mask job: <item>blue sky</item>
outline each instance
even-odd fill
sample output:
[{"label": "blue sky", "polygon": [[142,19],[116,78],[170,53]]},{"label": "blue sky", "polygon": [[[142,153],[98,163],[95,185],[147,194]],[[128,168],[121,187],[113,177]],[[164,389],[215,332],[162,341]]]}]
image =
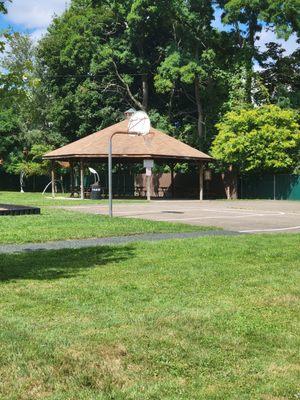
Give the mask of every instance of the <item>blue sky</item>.
[{"label": "blue sky", "polygon": [[[8,14],[0,17],[0,29],[11,27],[16,31],[25,32],[29,32],[35,41],[39,39],[46,31],[49,24],[54,14],[60,15],[67,7],[71,0],[13,0],[12,3],[7,3],[8,10]],[[275,33],[264,28],[257,43],[263,50],[266,42],[275,41],[281,43],[286,50],[286,53],[289,54],[297,48],[296,35],[291,36],[289,40],[287,41],[277,39]],[[220,19],[221,11],[216,8],[215,15],[216,18],[213,24],[216,28],[228,30],[230,27],[224,27]]]}]

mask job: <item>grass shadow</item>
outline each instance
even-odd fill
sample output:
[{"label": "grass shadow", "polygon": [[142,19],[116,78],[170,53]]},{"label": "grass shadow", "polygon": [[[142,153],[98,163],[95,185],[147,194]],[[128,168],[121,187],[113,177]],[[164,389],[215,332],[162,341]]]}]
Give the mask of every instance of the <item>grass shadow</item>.
[{"label": "grass shadow", "polygon": [[52,251],[39,251],[27,253],[15,254],[2,254],[0,262],[0,282],[15,281],[20,279],[41,280],[48,280],[73,277],[78,274],[82,274],[88,269],[96,267],[102,267],[110,263],[118,263],[134,256],[134,247],[132,246],[108,246],[79,249],[72,249]]}]

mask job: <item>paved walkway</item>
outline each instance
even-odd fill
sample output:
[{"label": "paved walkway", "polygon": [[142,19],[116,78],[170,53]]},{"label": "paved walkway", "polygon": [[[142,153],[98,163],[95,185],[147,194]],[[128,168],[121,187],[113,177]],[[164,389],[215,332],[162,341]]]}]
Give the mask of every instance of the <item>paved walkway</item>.
[{"label": "paved walkway", "polygon": [[128,236],[118,237],[98,238],[88,239],[68,240],[39,243],[31,243],[15,245],[14,244],[0,245],[0,253],[16,253],[51,250],[70,249],[77,249],[91,247],[114,245],[145,241],[158,241],[170,239],[180,239],[195,238],[209,236],[236,235],[236,232],[218,230],[220,231],[204,231],[185,233],[178,233],[144,234]]}]

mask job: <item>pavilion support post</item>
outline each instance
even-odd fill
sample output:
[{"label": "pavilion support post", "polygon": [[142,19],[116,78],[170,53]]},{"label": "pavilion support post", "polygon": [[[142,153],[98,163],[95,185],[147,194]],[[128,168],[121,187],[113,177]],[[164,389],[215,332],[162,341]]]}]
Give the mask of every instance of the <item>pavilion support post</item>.
[{"label": "pavilion support post", "polygon": [[150,201],[151,199],[151,177],[153,176],[147,175],[146,176],[146,187],[147,197],[147,201]]},{"label": "pavilion support post", "polygon": [[70,186],[71,196],[75,195],[74,194],[74,164],[71,160],[70,165]]},{"label": "pavilion support post", "polygon": [[175,192],[174,177],[174,164],[172,163],[170,167],[171,173],[171,192],[172,198],[173,200],[175,196]]},{"label": "pavilion support post", "polygon": [[84,197],[84,166],[83,161],[80,161],[80,192],[81,198],[83,201]]},{"label": "pavilion support post", "polygon": [[199,200],[201,200],[202,202],[204,195],[204,165],[202,161],[199,165]]},{"label": "pavilion support post", "polygon": [[51,162],[51,182],[52,194],[52,198],[56,197],[55,196],[55,163],[53,159]]}]

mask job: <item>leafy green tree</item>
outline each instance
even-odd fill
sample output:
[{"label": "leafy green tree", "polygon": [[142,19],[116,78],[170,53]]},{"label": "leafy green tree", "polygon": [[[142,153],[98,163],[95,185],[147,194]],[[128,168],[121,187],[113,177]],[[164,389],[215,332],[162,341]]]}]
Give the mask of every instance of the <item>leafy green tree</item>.
[{"label": "leafy green tree", "polygon": [[[174,116],[181,120],[182,132],[185,128],[185,139],[192,145],[207,149],[210,143],[210,139],[218,113],[221,108],[222,101],[226,100],[228,89],[228,80],[229,68],[235,69],[236,57],[232,33],[219,32],[211,27],[213,17],[213,3],[209,1],[176,1],[173,28],[173,36],[171,41],[164,51],[164,56],[155,76],[155,88],[160,93],[165,93],[169,94],[168,109],[169,118],[174,120]],[[187,137],[194,131],[198,134],[192,140]]]},{"label": "leafy green tree", "polygon": [[299,36],[300,30],[300,5],[299,0],[266,0],[266,6],[262,8],[261,15],[262,19],[274,27],[278,35],[286,39],[295,31]]},{"label": "leafy green tree", "polygon": [[298,49],[290,55],[284,55],[284,49],[279,44],[270,42],[272,43],[267,44],[267,50],[264,55],[265,60],[262,64],[263,68],[258,74],[267,90],[269,95],[270,101],[283,107],[299,108],[300,104],[300,88],[299,84],[300,80],[300,50]]},{"label": "leafy green tree", "polygon": [[84,1],[74,0],[69,9],[60,17],[53,20],[48,33],[40,42],[37,52],[37,62],[38,74],[41,78],[40,97],[47,98],[46,102],[42,103],[41,112],[45,119],[45,125],[49,126],[52,133],[61,134],[66,141],[70,141],[110,123],[121,115],[115,111],[122,99],[120,87],[116,88],[110,77],[109,73],[107,78],[104,73],[95,67],[93,59],[97,57],[100,50],[112,36],[117,35],[121,24],[123,29],[123,23],[119,22],[119,16],[104,4],[99,4],[92,5],[90,1]]},{"label": "leafy green tree", "polygon": [[228,166],[232,166],[240,172],[244,173],[268,171],[275,172],[287,172],[291,173],[295,168],[298,162],[298,157],[300,146],[300,140],[299,115],[295,110],[289,109],[282,109],[274,105],[267,105],[261,107],[228,112],[217,126],[219,132],[212,145],[212,155],[220,164],[226,170]]},{"label": "leafy green tree", "polygon": [[1,60],[1,66],[3,70],[0,74],[0,155],[4,160],[4,168],[8,170],[15,161],[23,158],[22,151],[24,147],[30,148],[35,144],[55,144],[60,142],[59,138],[49,134],[39,122],[38,104],[40,100],[36,94],[41,81],[36,77],[35,54],[35,50],[32,42],[28,34],[12,33],[7,38],[7,50],[5,51]]},{"label": "leafy green tree", "polygon": [[53,149],[53,147],[48,145],[40,144],[36,144],[32,146],[30,150],[24,149],[23,153],[15,153],[11,154],[10,162],[6,168],[7,172],[14,174],[22,174],[24,178],[35,176],[50,175],[51,165],[50,161],[43,159],[43,155]]},{"label": "leafy green tree", "polygon": [[5,51],[1,59],[0,66],[4,69],[0,74],[0,138],[1,136],[0,154],[5,160],[9,153],[20,150],[23,145],[21,135],[22,131],[27,129],[31,116],[31,90],[34,84],[33,71],[33,47],[28,35],[22,35],[18,33],[11,33],[6,39],[8,50]]},{"label": "leafy green tree", "polygon": [[264,25],[270,29],[274,28],[278,35],[287,39],[294,32],[299,34],[300,20],[300,5],[298,0],[286,0],[288,1],[272,0],[219,0],[218,2],[223,10],[223,22],[232,25],[237,37],[237,42],[239,46],[241,58],[247,70],[246,82],[247,100],[250,104],[252,101],[252,92],[254,75],[253,71],[254,59],[261,63],[265,55],[260,53],[256,46],[256,42]]}]

